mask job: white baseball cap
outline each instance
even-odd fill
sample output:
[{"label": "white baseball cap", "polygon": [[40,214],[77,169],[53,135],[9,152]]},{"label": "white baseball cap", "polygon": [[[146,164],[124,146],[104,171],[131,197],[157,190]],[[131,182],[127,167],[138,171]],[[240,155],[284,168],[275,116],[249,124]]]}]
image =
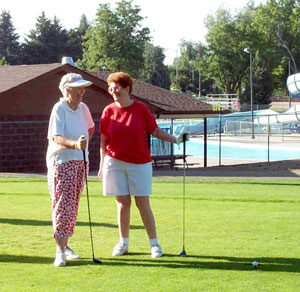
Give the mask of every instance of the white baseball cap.
[{"label": "white baseball cap", "polygon": [[61,80],[59,86],[60,91],[63,93],[64,88],[67,87],[86,87],[92,85],[92,82],[84,79],[82,77],[80,74],[73,73],[69,73],[65,75],[61,78]]}]

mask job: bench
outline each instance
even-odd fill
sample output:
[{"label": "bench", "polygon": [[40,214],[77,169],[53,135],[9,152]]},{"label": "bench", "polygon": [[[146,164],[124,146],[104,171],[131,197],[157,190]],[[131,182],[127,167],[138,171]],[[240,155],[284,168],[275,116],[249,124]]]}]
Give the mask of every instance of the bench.
[{"label": "bench", "polygon": [[153,166],[156,168],[165,166],[169,166],[171,168],[169,169],[174,169],[175,163],[176,160],[181,159],[183,160],[184,156],[182,155],[154,155],[153,157],[152,155]]}]

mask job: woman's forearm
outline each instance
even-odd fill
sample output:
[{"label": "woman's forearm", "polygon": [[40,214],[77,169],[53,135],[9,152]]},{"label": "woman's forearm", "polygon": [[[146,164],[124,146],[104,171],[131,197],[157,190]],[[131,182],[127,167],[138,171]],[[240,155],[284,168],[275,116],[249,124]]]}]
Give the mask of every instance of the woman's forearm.
[{"label": "woman's forearm", "polygon": [[69,149],[76,149],[76,142],[78,141],[70,139],[66,137],[58,135],[54,136],[53,137],[53,141],[62,146]]},{"label": "woman's forearm", "polygon": [[78,150],[82,150],[86,149],[87,143],[87,142],[85,139],[84,135],[81,136],[77,139],[79,140],[73,140],[69,138],[60,135],[56,135],[54,136],[53,137],[53,141],[65,148]]},{"label": "woman's forearm", "polygon": [[157,127],[152,134],[152,136],[161,140],[173,143],[176,143],[176,137],[172,135],[169,134],[163,130],[159,127]]},{"label": "woman's forearm", "polygon": [[94,133],[95,127],[90,128],[88,129],[89,139],[88,139],[90,143],[91,138],[92,138]]}]

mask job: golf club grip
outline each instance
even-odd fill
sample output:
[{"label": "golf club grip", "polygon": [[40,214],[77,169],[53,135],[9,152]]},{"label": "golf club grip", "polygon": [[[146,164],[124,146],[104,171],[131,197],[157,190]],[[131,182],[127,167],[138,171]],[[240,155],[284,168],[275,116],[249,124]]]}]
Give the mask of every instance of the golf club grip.
[{"label": "golf club grip", "polygon": [[186,162],[186,146],[187,134],[183,134],[183,155],[184,165]]},{"label": "golf club grip", "polygon": [[84,163],[86,163],[86,156],[84,148],[83,151],[82,149]]}]

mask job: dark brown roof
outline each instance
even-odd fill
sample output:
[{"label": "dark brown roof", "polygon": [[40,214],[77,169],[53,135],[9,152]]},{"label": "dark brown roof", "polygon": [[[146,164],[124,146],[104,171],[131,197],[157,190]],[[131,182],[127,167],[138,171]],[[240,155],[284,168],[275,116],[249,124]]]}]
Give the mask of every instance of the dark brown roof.
[{"label": "dark brown roof", "polygon": [[62,66],[62,64],[54,63],[56,64],[51,64],[29,65],[24,65],[4,66],[0,66],[0,93],[8,90],[28,81],[47,73],[52,70]]},{"label": "dark brown roof", "polygon": [[[135,98],[144,102],[152,111],[156,113],[157,117],[165,117],[196,116],[208,116],[218,114],[219,112],[213,110],[210,104],[197,100],[190,96],[185,94],[180,94],[134,79],[132,95]],[[55,63],[55,64],[24,65],[6,66],[0,66],[0,94],[11,89],[48,73],[51,71],[56,71],[67,69],[64,71],[80,73],[85,78],[93,82],[96,86],[106,90],[107,88],[106,79],[110,72],[86,72],[79,69],[68,64]]]},{"label": "dark brown roof", "polygon": [[[105,88],[106,82],[100,80],[87,72],[81,70],[68,64],[54,63],[52,64],[23,65],[5,66],[0,66],[0,93],[11,89],[20,85],[50,72],[50,71],[63,69],[63,70],[67,72],[75,72],[81,74],[85,78],[87,78],[93,82],[93,83],[102,88]],[[64,70],[64,69],[68,68],[68,70]]]},{"label": "dark brown roof", "polygon": [[[218,114],[219,112],[213,111],[212,107],[209,103],[202,102],[188,95],[175,93],[171,91],[134,79],[133,84],[132,94],[135,98],[140,100],[148,104],[150,108],[156,112],[158,116],[177,115],[186,115],[190,114],[197,115],[207,115]],[[108,72],[89,72],[93,75],[105,81],[110,73]]]}]

